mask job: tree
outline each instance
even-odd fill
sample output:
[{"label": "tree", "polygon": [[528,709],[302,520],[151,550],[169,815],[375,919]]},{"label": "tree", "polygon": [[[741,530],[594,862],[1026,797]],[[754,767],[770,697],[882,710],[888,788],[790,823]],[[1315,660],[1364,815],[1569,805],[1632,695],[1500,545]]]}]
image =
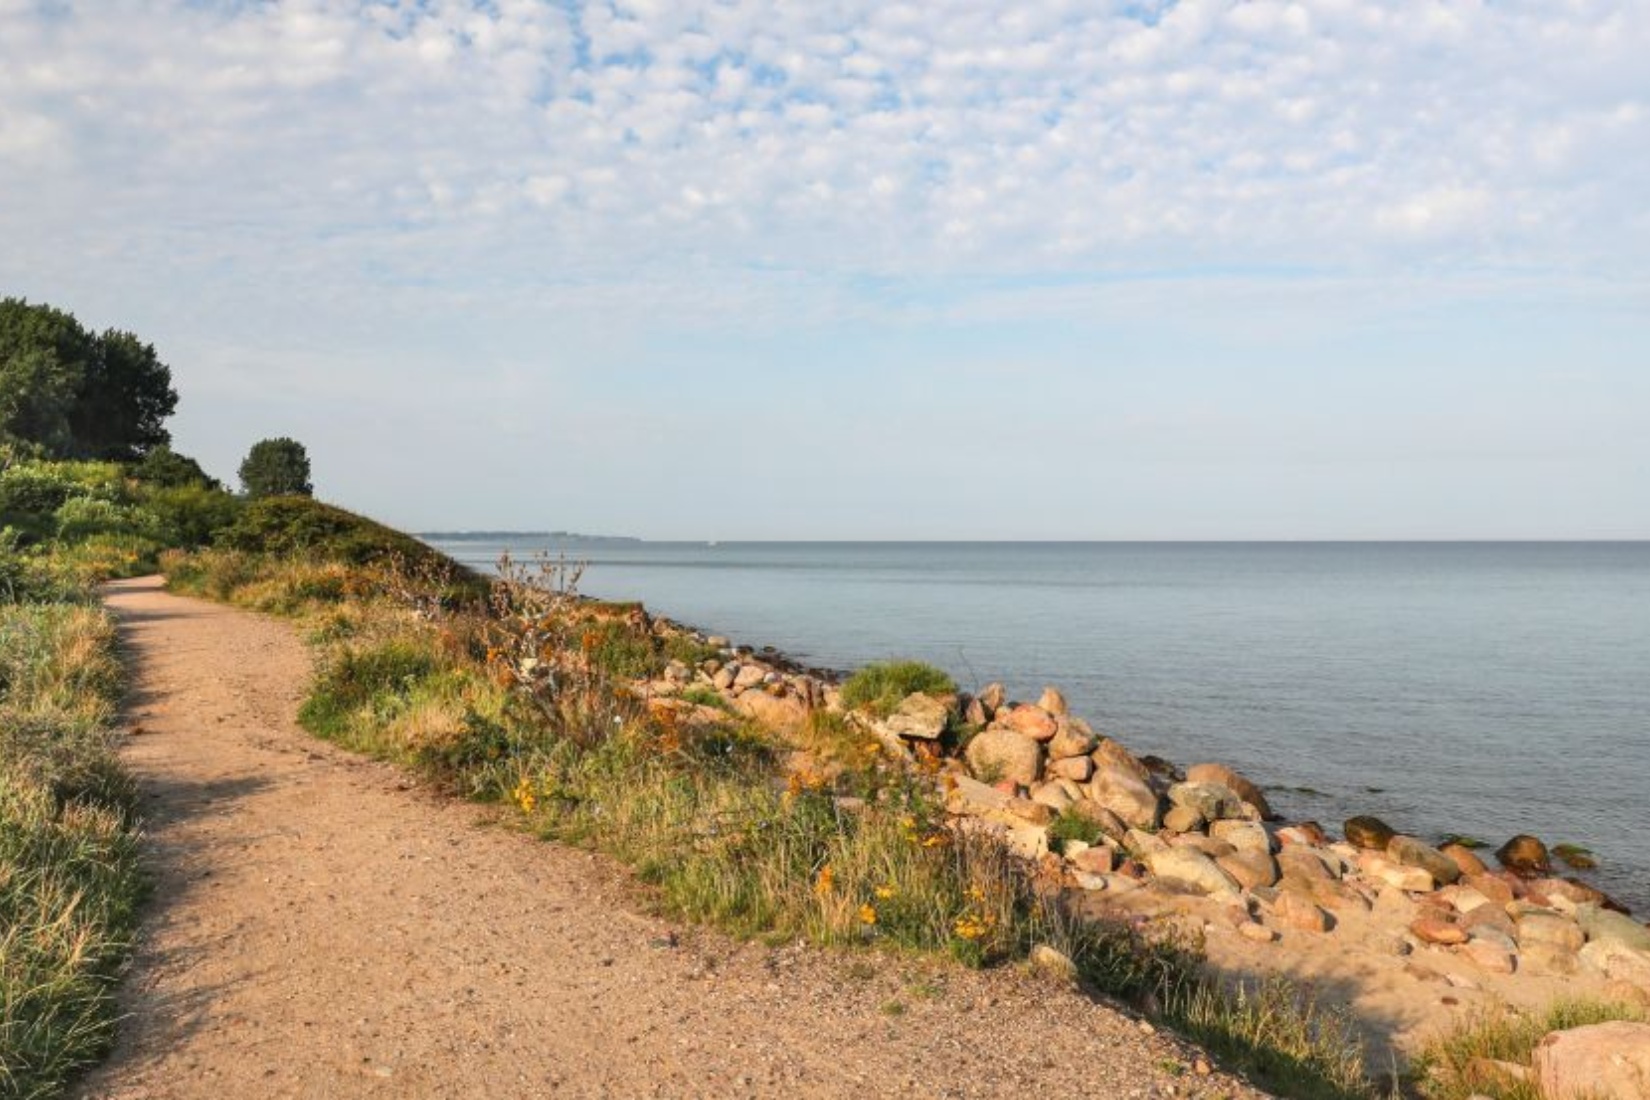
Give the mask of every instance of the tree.
[{"label": "tree", "polygon": [[310,481],[310,463],[303,445],[289,438],[279,437],[260,441],[252,447],[239,469],[239,477],[247,495],[253,498],[286,495],[311,496],[313,491]]},{"label": "tree", "polygon": [[69,416],[69,426],[78,456],[128,462],[171,440],[162,422],[174,412],[179,397],[171,385],[171,370],[159,359],[154,348],[131,333],[110,329],[96,339]]},{"label": "tree", "polygon": [[159,487],[172,488],[200,485],[210,489],[220,489],[219,483],[205,472],[196,460],[173,451],[169,446],[163,444],[152,449],[138,462],[131,467],[130,474],[140,481]]}]

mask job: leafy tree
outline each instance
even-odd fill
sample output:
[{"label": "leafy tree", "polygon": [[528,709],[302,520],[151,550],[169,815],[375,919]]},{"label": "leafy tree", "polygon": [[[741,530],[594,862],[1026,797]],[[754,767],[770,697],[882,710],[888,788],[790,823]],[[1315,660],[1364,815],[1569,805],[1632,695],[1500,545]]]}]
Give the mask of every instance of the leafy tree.
[{"label": "leafy tree", "polygon": [[129,461],[170,442],[170,434],[162,425],[175,409],[179,397],[171,385],[171,371],[158,357],[154,348],[131,333],[110,329],[96,339],[91,358],[87,361],[68,420],[78,456]]},{"label": "leafy tree", "polygon": [[310,482],[310,463],[303,445],[289,438],[279,437],[260,441],[252,447],[239,469],[239,477],[247,495],[253,498],[288,495],[311,496],[314,491]]},{"label": "leafy tree", "polygon": [[141,481],[154,486],[172,488],[199,485],[212,489],[220,488],[219,483],[205,472],[196,460],[173,451],[169,446],[163,444],[151,450],[131,468],[131,475]]}]

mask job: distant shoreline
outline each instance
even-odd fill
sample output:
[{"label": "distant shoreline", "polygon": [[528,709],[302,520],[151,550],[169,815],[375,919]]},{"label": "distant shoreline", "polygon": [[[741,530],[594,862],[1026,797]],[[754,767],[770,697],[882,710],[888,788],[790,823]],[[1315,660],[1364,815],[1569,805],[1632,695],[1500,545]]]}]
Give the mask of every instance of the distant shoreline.
[{"label": "distant shoreline", "polygon": [[590,535],[560,531],[428,531],[415,533],[415,537],[428,541],[459,542],[489,542],[507,540],[541,539],[569,542],[616,543],[639,543],[644,540],[628,536]]}]

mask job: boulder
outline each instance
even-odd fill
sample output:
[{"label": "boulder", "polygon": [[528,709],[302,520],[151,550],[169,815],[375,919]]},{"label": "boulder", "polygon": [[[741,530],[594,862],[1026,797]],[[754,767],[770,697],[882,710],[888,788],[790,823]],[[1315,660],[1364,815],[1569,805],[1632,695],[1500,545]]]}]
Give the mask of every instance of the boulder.
[{"label": "boulder", "polygon": [[754,687],[761,684],[765,681],[768,671],[759,665],[748,664],[739,666],[732,682],[733,690],[740,691]]},{"label": "boulder", "polygon": [[1636,951],[1614,943],[1595,941],[1587,943],[1578,953],[1578,959],[1614,981],[1624,982],[1650,992],[1650,952]]},{"label": "boulder", "polygon": [[1550,1033],[1541,1040],[1533,1053],[1532,1066],[1540,1095],[1546,1100],[1584,1100],[1591,1097],[1609,1097],[1613,1100],[1650,1100],[1650,1023],[1615,1021]]},{"label": "boulder", "polygon": [[1038,706],[1030,705],[1021,705],[1009,710],[1006,714],[1000,712],[995,720],[996,726],[1016,732],[1039,742],[1047,742],[1053,739],[1058,728],[1055,718]]},{"label": "boulder", "polygon": [[1162,882],[1183,885],[1208,896],[1228,896],[1240,894],[1241,888],[1237,881],[1203,853],[1190,848],[1172,847],[1144,854],[1144,860],[1156,878]]},{"label": "boulder", "polygon": [[1064,696],[1057,688],[1050,686],[1045,686],[1036,705],[1048,714],[1057,717],[1069,716],[1069,707]]},{"label": "boulder", "polygon": [[1448,843],[1439,848],[1440,853],[1455,863],[1462,876],[1487,873],[1488,869],[1479,857],[1470,849],[1458,843]]},{"label": "boulder", "polygon": [[975,727],[983,727],[990,721],[990,717],[987,713],[983,705],[978,698],[971,697],[966,699],[963,709],[963,718],[966,723]]},{"label": "boulder", "polygon": [[956,776],[948,781],[949,790],[946,796],[946,808],[949,813],[961,815],[981,816],[999,812],[1006,813],[1013,796],[967,776]]},{"label": "boulder", "polygon": [[1194,810],[1205,820],[1211,822],[1226,819],[1244,819],[1253,811],[1247,809],[1244,802],[1229,788],[1216,784],[1186,782],[1172,785],[1166,794],[1172,803]]},{"label": "boulder", "polygon": [[1236,850],[1228,854],[1216,857],[1217,864],[1245,888],[1251,890],[1258,886],[1270,887],[1278,881],[1279,875],[1276,862],[1269,853],[1243,850]]},{"label": "boulder", "polygon": [[1064,778],[1080,783],[1088,781],[1091,777],[1094,769],[1094,763],[1085,755],[1079,754],[1049,761],[1046,767],[1047,775],[1056,778]]},{"label": "boulder", "polygon": [[1060,723],[1055,736],[1048,742],[1048,754],[1053,759],[1062,759],[1076,757],[1086,757],[1095,749],[1098,739],[1092,732],[1086,732],[1074,723]]},{"label": "boulder", "polygon": [[1343,826],[1343,832],[1348,842],[1359,848],[1384,852],[1396,832],[1377,817],[1362,815],[1348,819]]},{"label": "boulder", "polygon": [[1114,870],[1118,853],[1113,849],[1104,845],[1095,845],[1087,848],[1072,858],[1071,862],[1076,869],[1092,874],[1107,874]]},{"label": "boulder", "polygon": [[1129,832],[1129,827],[1117,814],[1091,799],[1083,798],[1070,806],[1070,812],[1095,824],[1105,836],[1117,841],[1123,840]]},{"label": "boulder", "polygon": [[1096,767],[1089,784],[1090,797],[1099,804],[1111,810],[1127,824],[1149,828],[1158,825],[1159,798],[1146,781],[1125,768],[1096,761]]},{"label": "boulder", "polygon": [[1194,765],[1186,770],[1186,781],[1190,783],[1211,784],[1222,786],[1236,793],[1240,799],[1256,809],[1263,819],[1271,819],[1274,815],[1263,793],[1258,786],[1236,771],[1224,765],[1216,763],[1203,763]]},{"label": "boulder", "polygon": [[764,727],[779,732],[794,732],[807,724],[809,712],[804,702],[793,696],[780,697],[759,689],[749,689],[733,699],[733,706],[736,711],[751,718]]},{"label": "boulder", "polygon": [[1422,868],[1439,884],[1446,885],[1455,882],[1460,876],[1461,872],[1457,864],[1436,849],[1413,837],[1395,834],[1388,842],[1387,854],[1402,866]]},{"label": "boulder", "polygon": [[1170,847],[1159,835],[1132,828],[1127,831],[1122,843],[1124,850],[1137,859],[1143,859],[1149,854],[1166,850]]},{"label": "boulder", "polygon": [[1551,864],[1548,849],[1542,841],[1531,835],[1521,834],[1510,839],[1495,853],[1498,861],[1506,868],[1523,877],[1533,877],[1551,873]]},{"label": "boulder", "polygon": [[1332,926],[1332,918],[1319,906],[1293,893],[1286,892],[1279,895],[1273,906],[1273,915],[1279,923],[1292,930],[1320,933],[1328,932]]},{"label": "boulder", "polygon": [[715,672],[711,678],[712,686],[719,691],[727,691],[731,689],[738,671],[738,665],[730,664],[722,667]]},{"label": "boulder", "polygon": [[981,705],[988,719],[994,718],[997,712],[1004,706],[1006,699],[1006,691],[1002,683],[994,682],[989,684],[980,692],[976,698]]},{"label": "boulder", "polygon": [[1031,791],[1030,796],[1031,800],[1046,806],[1057,813],[1065,811],[1075,800],[1058,782],[1046,782],[1036,785]]},{"label": "boulder", "polygon": [[1235,854],[1235,849],[1230,845],[1200,833],[1173,834],[1165,830],[1159,833],[1172,846],[1193,848],[1212,858]]},{"label": "boulder", "polygon": [[1302,846],[1290,846],[1282,849],[1278,854],[1277,858],[1283,877],[1307,880],[1333,881],[1337,876],[1319,850]]},{"label": "boulder", "polygon": [[1264,826],[1256,822],[1233,820],[1224,820],[1211,823],[1208,835],[1231,844],[1237,850],[1269,855],[1272,849],[1271,839]]},{"label": "boulder", "polygon": [[1650,930],[1625,915],[1589,904],[1577,907],[1576,918],[1579,926],[1589,941],[1617,945],[1635,951],[1650,952]]},{"label": "boulder", "polygon": [[950,721],[952,710],[948,701],[922,693],[913,693],[905,698],[891,715],[882,722],[883,729],[893,736],[926,740],[937,740],[943,735]]},{"label": "boulder", "polygon": [[1013,731],[1004,729],[986,729],[970,739],[965,751],[965,758],[970,769],[976,777],[993,781],[1005,779],[1027,786],[1036,782],[1041,771],[1042,747],[1038,742]]},{"label": "boulder", "polygon": [[1328,838],[1322,827],[1317,822],[1309,821],[1295,824],[1279,829],[1276,835],[1280,846],[1295,845],[1310,847],[1322,847],[1328,845]]},{"label": "boulder", "polygon": [[1120,744],[1113,739],[1102,737],[1091,755],[1098,768],[1108,768],[1128,773],[1145,785],[1150,783],[1151,773],[1144,763],[1130,753]]},{"label": "boulder", "polygon": [[1196,810],[1186,806],[1174,805],[1163,816],[1163,828],[1172,832],[1187,833],[1200,829],[1205,823],[1202,815]]},{"label": "boulder", "polygon": [[1441,945],[1450,945],[1466,943],[1469,938],[1469,933],[1454,922],[1439,916],[1427,914],[1416,918],[1409,926],[1409,931],[1424,942]]},{"label": "boulder", "polygon": [[1570,952],[1578,951],[1586,940],[1581,926],[1557,913],[1527,912],[1518,918],[1515,928],[1516,939],[1521,949],[1528,949],[1538,946],[1554,947]]},{"label": "boulder", "polygon": [[1515,896],[1513,889],[1506,881],[1494,874],[1468,874],[1461,881],[1496,904],[1503,906],[1513,901]]}]

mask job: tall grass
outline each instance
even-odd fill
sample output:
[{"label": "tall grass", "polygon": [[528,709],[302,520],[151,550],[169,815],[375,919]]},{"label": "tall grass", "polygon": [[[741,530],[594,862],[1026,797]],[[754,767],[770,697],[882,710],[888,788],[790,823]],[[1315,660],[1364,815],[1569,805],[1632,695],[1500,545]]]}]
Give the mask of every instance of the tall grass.
[{"label": "tall grass", "polygon": [[1537,1044],[1549,1032],[1619,1020],[1650,1021],[1650,1014],[1638,1006],[1617,1002],[1575,999],[1559,1001],[1539,1011],[1521,1011],[1502,1004],[1489,1007],[1429,1041],[1411,1065],[1422,1094],[1428,1100],[1467,1100],[1474,1095],[1499,1100],[1543,1100],[1533,1082],[1486,1068],[1485,1062],[1500,1062],[1529,1068]]},{"label": "tall grass", "polygon": [[114,984],[133,931],[141,886],[136,860],[133,786],[114,758],[110,725],[122,683],[111,620],[98,610],[78,605],[0,605],[0,1095],[34,1098],[55,1095],[76,1070],[96,1060],[113,1039]]}]

